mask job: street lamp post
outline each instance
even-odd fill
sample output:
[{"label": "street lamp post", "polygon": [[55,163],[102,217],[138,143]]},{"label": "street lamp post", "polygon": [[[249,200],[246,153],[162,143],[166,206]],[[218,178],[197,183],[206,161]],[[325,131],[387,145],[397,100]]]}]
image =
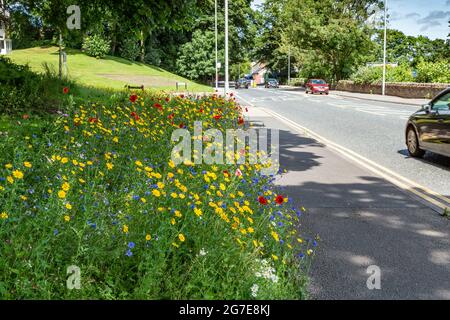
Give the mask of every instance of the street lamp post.
[{"label": "street lamp post", "polygon": [[228,71],[229,73],[228,66],[228,17],[228,0],[225,0],[225,75],[224,92],[225,98],[229,87],[229,76]]},{"label": "street lamp post", "polygon": [[289,45],[288,52],[288,85],[290,85],[291,69],[291,54],[290,47]]},{"label": "street lamp post", "polygon": [[383,59],[383,70],[382,89],[382,95],[385,95],[386,91],[386,68],[387,48],[387,0],[384,0],[384,40]]},{"label": "street lamp post", "polygon": [[218,32],[217,5],[217,0],[215,0],[215,89],[218,90],[218,74],[219,70],[218,65]]}]

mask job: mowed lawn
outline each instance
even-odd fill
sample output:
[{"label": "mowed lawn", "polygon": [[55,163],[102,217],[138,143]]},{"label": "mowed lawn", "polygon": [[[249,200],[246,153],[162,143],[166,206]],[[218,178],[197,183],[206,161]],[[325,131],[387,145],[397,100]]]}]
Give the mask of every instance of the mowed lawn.
[{"label": "mowed lawn", "polygon": [[[88,56],[79,50],[67,49],[67,71],[70,79],[82,85],[104,88],[122,89],[126,85],[143,85],[147,88],[172,91],[176,91],[176,82],[183,82],[187,83],[187,91],[198,92],[212,92],[211,87],[196,83],[157,67],[112,56],[107,56],[102,59],[98,59]],[[15,50],[8,55],[15,63],[22,64],[29,64],[33,71],[42,72],[46,63],[54,68],[54,70],[58,70],[58,47],[36,47],[27,49]],[[180,91],[185,91],[184,86]]]}]

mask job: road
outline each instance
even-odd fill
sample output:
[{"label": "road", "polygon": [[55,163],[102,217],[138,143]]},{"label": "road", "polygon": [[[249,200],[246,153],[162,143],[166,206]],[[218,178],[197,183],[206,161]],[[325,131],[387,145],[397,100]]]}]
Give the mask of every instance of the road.
[{"label": "road", "polygon": [[[293,199],[296,204],[305,206],[307,210],[299,227],[300,235],[307,238],[318,234],[321,239],[310,270],[310,293],[312,299],[450,299],[450,220],[442,217],[423,199],[391,183],[383,176],[377,174],[360,159],[346,157],[330,144],[325,144],[308,135],[304,127],[367,158],[411,179],[448,195],[450,179],[449,159],[430,155],[423,161],[408,158],[403,150],[403,130],[406,119],[416,108],[403,105],[394,105],[329,96],[307,96],[303,93],[269,89],[250,89],[237,91],[241,104],[250,106],[248,116],[251,124],[280,130],[280,164],[287,172],[276,181],[281,191]],[[369,266],[376,266],[380,268],[381,289],[368,290],[367,283]]]},{"label": "road", "polygon": [[404,131],[407,118],[417,110],[418,106],[398,105],[383,102],[365,101],[331,95],[307,95],[303,92],[293,92],[278,89],[251,89],[238,91],[239,95],[255,105],[267,108],[298,123],[307,128],[336,143],[358,153],[387,168],[401,175],[442,195],[450,196],[450,158],[428,153],[423,160],[413,159],[408,156],[404,140]]}]

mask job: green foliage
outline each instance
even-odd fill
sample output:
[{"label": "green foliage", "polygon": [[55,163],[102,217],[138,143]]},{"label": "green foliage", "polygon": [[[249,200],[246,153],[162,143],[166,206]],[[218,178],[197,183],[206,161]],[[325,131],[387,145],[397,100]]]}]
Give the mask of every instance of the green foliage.
[{"label": "green foliage", "polygon": [[102,58],[107,54],[109,53],[110,49],[110,45],[109,41],[96,34],[97,35],[88,36],[84,39],[82,47],[85,52],[90,56],[98,58]]},{"label": "green foliage", "polygon": [[180,54],[176,64],[177,68],[179,74],[193,80],[200,80],[205,81],[212,78],[215,73],[215,63],[214,40],[214,33],[209,31],[203,32],[201,30],[194,32],[192,41],[185,44],[180,48]]},{"label": "green foliage", "polygon": [[131,61],[135,61],[138,57],[140,53],[140,48],[136,40],[132,38],[127,38],[121,43],[120,50],[120,56]]},{"label": "green foliage", "polygon": [[[235,176],[236,165],[174,165],[170,159],[174,143],[171,138],[174,129],[182,122],[192,134],[195,121],[214,122],[213,127],[221,132],[238,127],[239,107],[232,101],[209,97],[197,99],[143,93],[135,103],[129,102],[129,94],[119,94],[103,107],[84,102],[66,116],[57,116],[39,121],[32,118],[13,129],[8,128],[0,146],[0,177],[11,177],[10,182],[0,180],[0,238],[4,242],[0,248],[0,296],[5,299],[296,299],[305,298],[306,272],[314,244],[307,239],[297,240],[298,214],[290,203],[275,204],[275,190],[270,177],[262,175],[256,165],[242,166],[242,177]],[[76,265],[81,269],[81,289],[67,290],[67,266]],[[257,199],[263,193],[272,203],[261,205]],[[220,120],[211,120],[218,109],[223,110]],[[251,295],[254,284],[259,287],[256,297]],[[302,236],[308,237],[308,232],[302,229]],[[302,252],[305,258],[297,258]]]},{"label": "green foliage", "polygon": [[450,83],[450,63],[443,61],[434,63],[430,62],[422,61],[417,66],[417,82],[436,83]]},{"label": "green foliage", "polygon": [[32,72],[28,66],[23,66],[12,63],[8,58],[0,57],[0,114],[46,113],[51,111],[62,110],[67,107],[67,100],[63,92],[63,87],[70,83],[67,81],[60,81],[53,71],[46,65],[44,74],[37,74]]},{"label": "green foliage", "polygon": [[[355,72],[349,78],[357,84],[378,84],[382,82],[383,68],[378,66],[374,67],[362,66]],[[414,82],[414,78],[412,74],[412,70],[409,66],[405,65],[401,65],[396,67],[387,66],[386,71],[386,82]]]},{"label": "green foliage", "polygon": [[299,49],[297,60],[302,68],[307,68],[300,74],[304,77],[317,76],[336,82],[349,76],[356,67],[365,61],[371,49],[370,30],[364,25],[368,15],[367,10],[367,5],[380,1],[373,0],[357,1],[345,0],[337,2],[333,0],[316,1],[312,0],[287,0],[283,11],[284,24],[290,27],[285,30],[284,42]]}]

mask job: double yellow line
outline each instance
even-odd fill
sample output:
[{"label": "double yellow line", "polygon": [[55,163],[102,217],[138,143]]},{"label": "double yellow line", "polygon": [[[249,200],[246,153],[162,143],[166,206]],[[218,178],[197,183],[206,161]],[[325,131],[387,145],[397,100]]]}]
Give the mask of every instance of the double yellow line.
[{"label": "double yellow line", "polygon": [[302,134],[306,134],[342,155],[346,158],[356,163],[388,181],[400,188],[415,195],[420,198],[433,205],[435,210],[440,213],[450,210],[450,198],[446,197],[396,173],[349,149],[335,143],[304,127],[293,121],[272,111],[265,108],[258,108],[275,118],[283,122],[297,131]]}]

